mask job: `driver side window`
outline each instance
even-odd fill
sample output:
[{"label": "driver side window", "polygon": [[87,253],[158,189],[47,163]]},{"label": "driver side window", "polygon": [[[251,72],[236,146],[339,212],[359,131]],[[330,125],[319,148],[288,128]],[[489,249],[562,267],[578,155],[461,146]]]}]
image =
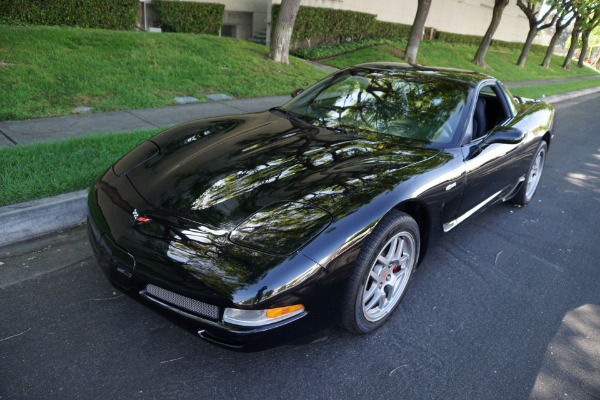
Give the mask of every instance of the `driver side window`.
[{"label": "driver side window", "polygon": [[505,100],[496,85],[489,85],[484,87],[480,90],[473,115],[472,126],[472,136],[471,140],[476,140],[484,136],[495,127],[508,119],[510,115]]}]

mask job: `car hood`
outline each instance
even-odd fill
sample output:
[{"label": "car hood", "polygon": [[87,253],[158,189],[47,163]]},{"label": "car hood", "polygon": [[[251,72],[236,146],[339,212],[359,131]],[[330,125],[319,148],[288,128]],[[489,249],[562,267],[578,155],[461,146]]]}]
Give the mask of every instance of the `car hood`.
[{"label": "car hood", "polygon": [[230,230],[261,209],[278,202],[296,202],[326,210],[346,196],[364,185],[385,175],[434,156],[439,150],[410,146],[399,140],[382,141],[378,138],[337,132],[288,120],[273,112],[246,115],[197,121],[173,127],[150,140],[159,148],[158,154],[127,172],[128,178],[144,199],[156,209],[218,229]]}]

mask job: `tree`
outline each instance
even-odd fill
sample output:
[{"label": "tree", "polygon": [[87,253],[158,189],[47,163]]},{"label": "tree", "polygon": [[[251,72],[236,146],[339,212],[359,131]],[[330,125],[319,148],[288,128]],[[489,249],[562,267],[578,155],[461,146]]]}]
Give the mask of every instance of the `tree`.
[{"label": "tree", "polygon": [[547,49],[546,54],[543,61],[541,65],[545,68],[549,68],[550,63],[553,52],[556,45],[560,37],[563,32],[571,23],[575,17],[575,14],[573,12],[573,1],[569,0],[562,0],[558,6],[559,17],[556,21],[555,26],[555,32],[551,39]]},{"label": "tree", "polygon": [[269,58],[274,61],[280,63],[289,64],[289,54],[290,42],[294,25],[299,9],[301,0],[282,0],[275,30],[270,45],[270,49]]},{"label": "tree", "polygon": [[415,64],[419,45],[432,0],[418,0],[418,6],[417,11],[410,33],[405,52],[406,61],[411,64]]},{"label": "tree", "polygon": [[[558,13],[555,12],[557,4],[555,1],[551,1],[546,4],[549,8],[543,16],[538,19],[539,10],[538,5],[541,5],[541,0],[517,0],[517,4],[526,16],[529,23],[529,31],[524,45],[518,60],[517,65],[522,68],[524,67],[529,52],[534,39],[539,31],[546,29],[554,25],[558,17]],[[544,23],[544,22],[554,11],[554,16],[550,22]]]},{"label": "tree", "polygon": [[579,37],[581,30],[581,25],[584,18],[583,14],[583,10],[578,9],[574,11],[575,15],[575,22],[571,34],[571,43],[567,54],[563,63],[562,68],[566,69],[570,69],[570,64],[576,49],[578,45]]},{"label": "tree", "polygon": [[577,66],[580,68],[583,68],[583,64],[586,59],[589,45],[589,41],[590,35],[594,29],[600,25],[600,2],[597,2],[591,6],[592,9],[589,17],[583,25],[582,36],[582,47],[580,55]]},{"label": "tree", "polygon": [[485,62],[485,56],[491,42],[494,34],[498,27],[500,23],[502,14],[504,9],[508,4],[510,0],[495,0],[493,10],[492,19],[488,28],[481,42],[474,58],[472,62],[479,66],[487,68],[487,64]]}]

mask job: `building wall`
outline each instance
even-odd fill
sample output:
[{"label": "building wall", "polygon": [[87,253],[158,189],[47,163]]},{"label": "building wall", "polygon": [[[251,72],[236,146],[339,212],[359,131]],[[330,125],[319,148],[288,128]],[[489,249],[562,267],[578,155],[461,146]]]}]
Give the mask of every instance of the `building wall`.
[{"label": "building wall", "polygon": [[[454,33],[483,36],[491,20],[494,0],[434,0],[425,25],[438,30]],[[418,1],[413,0],[302,0],[302,6],[308,6],[343,9],[376,14],[379,20],[406,24],[411,25],[415,17]],[[511,0],[504,11],[500,25],[493,39],[515,42],[524,42],[528,31],[528,22],[525,16],[516,4],[516,1]],[[274,3],[279,4],[282,0],[191,0],[205,2],[217,2],[225,4],[225,10],[235,12],[253,12],[253,34],[266,29],[267,9]]]},{"label": "building wall", "polygon": [[249,12],[252,13],[252,32],[257,33],[266,29],[267,25],[267,10],[271,4],[271,0],[187,0],[190,1],[194,1],[216,3],[220,3],[225,5],[225,12],[240,13],[245,13]]},{"label": "building wall", "polygon": [[[253,13],[248,11],[237,11],[225,10],[224,15],[222,35],[234,37],[239,39],[246,40],[252,36],[253,22]],[[230,35],[225,35],[223,30],[228,28],[232,30]]]},{"label": "building wall", "polygon": [[[432,3],[425,26],[448,32],[480,36],[484,35],[491,20],[494,0],[436,0]],[[418,0],[377,0],[373,1],[361,0],[303,0],[301,4],[305,6],[337,8],[376,14],[378,20],[400,23],[409,25],[413,23],[417,8]],[[518,7],[515,1],[511,0],[504,11],[500,25],[493,39],[516,42],[525,42],[528,30],[528,22],[524,14]],[[273,0],[273,3],[280,3],[280,0]]]}]

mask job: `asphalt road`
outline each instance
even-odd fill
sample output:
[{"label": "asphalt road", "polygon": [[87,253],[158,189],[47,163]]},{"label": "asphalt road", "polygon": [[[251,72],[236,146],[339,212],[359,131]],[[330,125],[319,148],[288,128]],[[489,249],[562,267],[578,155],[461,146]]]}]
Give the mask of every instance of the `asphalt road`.
[{"label": "asphalt road", "polygon": [[84,226],[25,244],[0,249],[0,399],[138,399],[246,399],[267,398],[308,399],[354,398],[367,399],[600,399],[600,213],[600,94],[557,106],[556,133],[537,195],[529,206],[520,208],[500,204],[454,229],[432,250],[418,271],[399,310],[383,328],[371,335],[353,336],[335,327],[325,339],[313,344],[286,346],[259,353],[241,354],[218,348],[200,340],[148,308],[116,292],[104,278],[91,254]]}]

